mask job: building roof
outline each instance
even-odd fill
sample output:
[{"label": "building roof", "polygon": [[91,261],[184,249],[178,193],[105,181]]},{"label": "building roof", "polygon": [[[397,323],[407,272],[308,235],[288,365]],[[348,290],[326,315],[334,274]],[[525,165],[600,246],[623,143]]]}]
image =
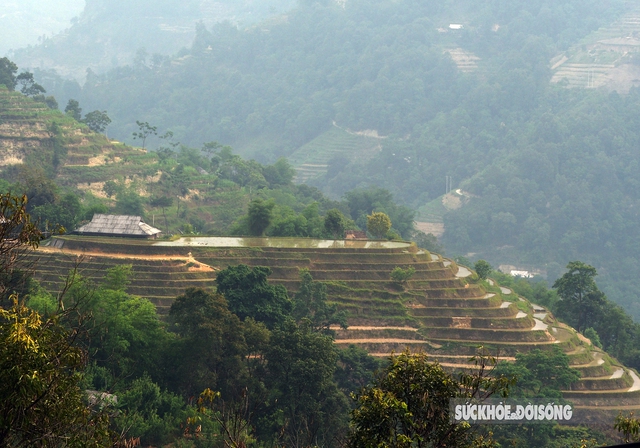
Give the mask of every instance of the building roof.
[{"label": "building roof", "polygon": [[92,221],[76,230],[76,233],[83,234],[83,233],[102,234],[130,236],[153,236],[161,233],[161,230],[155,228],[145,223],[140,216],[118,215],[94,214]]}]

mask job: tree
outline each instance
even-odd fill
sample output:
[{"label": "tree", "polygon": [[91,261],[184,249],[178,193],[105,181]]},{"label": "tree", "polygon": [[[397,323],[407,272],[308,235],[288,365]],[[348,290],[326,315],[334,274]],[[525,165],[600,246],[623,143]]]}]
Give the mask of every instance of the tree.
[{"label": "tree", "polygon": [[377,375],[372,384],[366,387],[358,394],[356,407],[352,412],[351,425],[352,429],[347,446],[352,447],[380,447],[384,446],[403,447],[426,446],[431,447],[470,446],[480,438],[468,425],[450,422],[449,412],[450,398],[485,398],[494,394],[506,395],[513,380],[505,376],[492,377],[487,374],[487,363],[491,364],[495,361],[482,356],[477,358],[478,368],[475,373],[461,373],[457,379],[447,372],[436,362],[429,362],[425,353],[412,354],[406,349],[402,354],[390,357],[389,365]]},{"label": "tree", "polygon": [[169,233],[168,229],[168,225],[166,215],[166,208],[170,207],[173,203],[173,198],[169,196],[159,196],[161,197],[152,198],[149,204],[153,207],[161,207],[163,215],[165,224],[165,234]]},{"label": "tree", "polygon": [[172,365],[179,367],[173,369],[176,376],[173,380],[176,388],[187,396],[193,396],[209,387],[222,392],[224,398],[228,398],[233,387],[234,379],[241,377],[242,361],[247,354],[247,347],[243,333],[243,325],[236,315],[232,314],[223,295],[198,288],[188,288],[186,292],[175,300],[170,309],[171,330],[180,336],[174,345]]},{"label": "tree", "polygon": [[603,313],[603,307],[606,302],[606,298],[596,285],[594,278],[598,273],[594,267],[578,261],[572,261],[567,266],[568,272],[554,282],[553,286],[562,300],[558,304],[558,316],[565,318],[570,325],[574,326],[577,330],[582,332],[588,327],[597,328],[597,324]]},{"label": "tree", "polygon": [[111,122],[111,120],[105,111],[96,110],[85,115],[84,119],[82,121],[92,130],[97,133],[103,133]]},{"label": "tree", "polygon": [[569,388],[572,383],[580,380],[580,372],[569,366],[569,357],[559,347],[555,347],[549,352],[535,349],[530,352],[517,354],[515,363],[501,362],[496,368],[496,372],[503,375],[512,375],[518,380],[515,389],[517,395],[528,397],[542,396],[549,397],[561,397],[561,391]]},{"label": "tree", "polygon": [[32,73],[24,72],[17,76],[16,80],[17,84],[21,84],[21,91],[24,95],[33,97],[37,95],[41,95],[47,92],[42,86],[35,82],[34,78]]},{"label": "tree", "polygon": [[271,396],[269,414],[267,418],[279,440],[279,446],[297,447],[326,446],[339,434],[344,427],[348,405],[346,398],[338,389],[333,378],[337,357],[332,338],[313,331],[310,325],[304,322],[299,326],[289,318],[281,327],[273,331],[269,344],[264,353],[267,371],[265,382]]},{"label": "tree", "polygon": [[614,428],[615,429],[623,434],[623,439],[624,443],[636,442],[640,441],[640,420],[634,416],[634,412],[630,412],[625,418],[621,413],[617,416],[615,421]]},{"label": "tree", "polygon": [[88,408],[85,403],[85,392],[80,388],[81,374],[86,362],[86,354],[74,344],[79,330],[68,330],[60,324],[63,315],[57,313],[46,319],[19,302],[17,296],[13,296],[13,305],[8,309],[0,309],[0,409],[0,446],[22,447],[41,446],[78,446],[97,447],[112,446],[113,438],[108,428],[109,422],[105,412]]},{"label": "tree", "polygon": [[267,280],[272,271],[267,267],[251,267],[242,264],[235,266],[231,266],[219,272],[216,278],[218,292],[224,295],[228,301],[230,310],[242,320],[250,317],[259,322],[263,322],[270,330],[282,324],[291,313],[292,303],[288,296],[285,288],[281,285],[270,285]]},{"label": "tree", "polygon": [[153,135],[157,135],[157,126],[152,126],[147,122],[141,122],[136,119],[136,123],[139,129],[139,132],[133,132],[133,138],[142,140],[142,148],[145,149],[146,141],[147,137]]},{"label": "tree", "polygon": [[389,231],[391,227],[391,221],[386,213],[380,212],[373,212],[372,214],[367,216],[367,228],[368,232],[372,234],[376,239],[382,239],[386,236]]},{"label": "tree", "polygon": [[486,280],[488,276],[489,276],[493,269],[492,267],[487,261],[483,260],[479,260],[474,264],[474,268],[479,278]]},{"label": "tree", "polygon": [[281,185],[290,185],[295,175],[295,170],[289,163],[286,158],[282,157],[277,160],[275,164],[262,167],[262,172],[266,180],[272,188]]},{"label": "tree", "polygon": [[266,202],[261,199],[253,199],[249,205],[248,214],[248,225],[251,235],[258,236],[262,236],[269,225],[270,225],[272,217],[272,211],[275,204],[272,202]]},{"label": "tree", "polygon": [[31,250],[37,248],[43,236],[36,224],[32,222],[27,210],[27,196],[15,196],[10,193],[0,194],[0,300],[7,299],[9,294],[13,293],[24,281],[23,276],[18,273],[28,267],[26,257]]},{"label": "tree", "polygon": [[137,216],[144,216],[144,209],[142,199],[136,192],[130,189],[119,191],[116,195],[116,212],[121,214]]},{"label": "tree", "polygon": [[327,211],[327,212],[324,218],[324,228],[326,232],[334,238],[344,238],[345,226],[345,218],[343,214],[339,210],[334,208]]},{"label": "tree", "polygon": [[14,91],[16,84],[16,77],[15,75],[18,69],[17,65],[5,57],[0,58],[0,84],[4,84],[10,91]]},{"label": "tree", "polygon": [[304,319],[308,320],[313,331],[322,332],[326,334],[332,334],[330,327],[337,324],[343,328],[347,328],[347,319],[345,311],[338,311],[337,304],[327,304],[327,298],[326,285],[321,282],[314,282],[312,276],[308,269],[301,269],[300,274],[301,284],[293,299],[293,316],[299,323]]},{"label": "tree", "polygon": [[416,271],[413,266],[409,266],[408,268],[404,269],[397,266],[391,271],[390,275],[391,279],[395,282],[402,284],[406,283],[415,273]]},{"label": "tree", "polygon": [[64,110],[65,114],[73,118],[78,122],[82,121],[82,109],[79,105],[79,101],[70,98]]}]

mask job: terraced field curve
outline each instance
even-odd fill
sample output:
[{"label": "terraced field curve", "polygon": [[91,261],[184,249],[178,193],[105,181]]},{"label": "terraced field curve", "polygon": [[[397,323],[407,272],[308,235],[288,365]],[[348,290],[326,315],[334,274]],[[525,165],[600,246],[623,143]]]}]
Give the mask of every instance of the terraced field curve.
[{"label": "terraced field curve", "polygon": [[[135,275],[128,292],[152,299],[160,313],[166,313],[175,297],[191,286],[214,288],[216,271],[231,265],[269,266],[272,271],[270,282],[284,285],[292,294],[298,288],[300,268],[308,268],[315,280],[326,282],[330,300],[349,312],[349,329],[336,329],[336,344],[340,346],[358,345],[378,357],[405,349],[423,350],[449,370],[474,368],[470,361],[479,346],[484,346],[501,359],[512,361],[517,353],[539,348],[543,350],[558,346],[569,356],[572,366],[580,371],[583,377],[563,394],[590,417],[598,409],[614,418],[618,409],[640,409],[640,379],[636,373],[617,362],[569,327],[557,321],[549,311],[534,305],[493,281],[479,282],[471,271],[437,255],[417,248],[411,243],[331,240],[239,238],[183,238],[177,241],[154,241],[65,236],[54,238],[35,253],[40,259],[35,277],[52,290],[61,284],[61,277],[77,264],[85,277],[102,278],[107,267],[123,263],[132,263]],[[389,275],[395,266],[416,268],[414,276],[403,285],[391,281]]]}]

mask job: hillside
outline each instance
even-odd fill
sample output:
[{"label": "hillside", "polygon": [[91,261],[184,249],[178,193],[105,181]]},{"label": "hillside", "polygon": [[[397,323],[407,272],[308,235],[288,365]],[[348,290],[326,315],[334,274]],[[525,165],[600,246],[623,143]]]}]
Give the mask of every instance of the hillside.
[{"label": "hillside", "polygon": [[48,33],[38,44],[34,42],[26,48],[19,48],[14,42],[12,57],[20,66],[48,70],[56,70],[60,75],[80,81],[84,80],[88,68],[96,72],[101,72],[136,61],[155,65],[164,63],[166,57],[191,44],[195,35],[197,24],[209,26],[226,21],[242,27],[250,26],[270,16],[284,13],[294,5],[293,0],[272,0],[257,2],[246,0],[222,0],[156,1],[140,0],[136,2],[93,0],[87,2],[82,11],[64,31],[52,35]]},{"label": "hillside", "polygon": [[[448,369],[469,369],[469,358],[481,344],[505,360],[513,360],[516,354],[538,348],[544,350],[557,346],[569,355],[572,366],[581,372],[583,378],[563,392],[591,422],[604,417],[595,411],[602,410],[610,420],[621,409],[640,409],[640,379],[635,371],[620,364],[571,328],[557,321],[549,311],[528,301],[492,280],[480,281],[466,268],[458,266],[450,260],[417,248],[410,243],[392,242],[291,239],[188,238],[160,242],[88,237],[56,237],[34,254],[39,260],[35,275],[45,287],[55,290],[61,286],[61,277],[74,267],[83,277],[100,280],[107,268],[116,264],[133,264],[134,278],[127,291],[152,299],[161,313],[165,313],[175,297],[191,286],[214,287],[216,271],[231,265],[269,266],[272,271],[270,282],[285,285],[291,294],[297,289],[300,268],[309,269],[315,280],[326,282],[330,300],[349,312],[349,329],[337,331],[336,345],[344,346],[356,344],[376,356],[384,356],[408,346],[415,350],[423,350]],[[404,287],[389,280],[389,273],[396,266],[416,268],[415,274]]]}]

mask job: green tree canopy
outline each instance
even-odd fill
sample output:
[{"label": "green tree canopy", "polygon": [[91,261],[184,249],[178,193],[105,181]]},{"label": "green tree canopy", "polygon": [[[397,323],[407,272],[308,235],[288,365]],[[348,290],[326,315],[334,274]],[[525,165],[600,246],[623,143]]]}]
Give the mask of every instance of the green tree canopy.
[{"label": "green tree canopy", "polygon": [[169,316],[172,330],[180,336],[174,346],[169,360],[173,374],[169,375],[175,388],[187,396],[197,395],[209,386],[221,391],[227,396],[233,388],[234,378],[242,377],[242,361],[247,353],[247,347],[243,332],[243,327],[238,317],[229,310],[228,303],[224,296],[198,288],[189,288],[184,294],[178,297],[172,305]]},{"label": "green tree canopy", "polygon": [[324,228],[326,232],[334,238],[343,238],[345,230],[345,218],[341,211],[334,208],[327,211],[324,218]]},{"label": "green tree canopy", "polygon": [[251,235],[258,236],[262,236],[271,223],[272,217],[272,211],[275,205],[273,202],[265,201],[261,199],[253,199],[249,205],[248,214],[248,225]]},{"label": "green tree canopy", "polygon": [[367,216],[367,231],[372,234],[375,238],[379,239],[383,239],[387,234],[391,228],[391,221],[386,213],[380,212],[373,212],[372,214]]},{"label": "green tree canopy", "polygon": [[85,115],[84,119],[82,121],[92,130],[97,133],[103,133],[111,122],[111,120],[108,115],[106,111],[95,110]]},{"label": "green tree canopy", "polygon": [[326,285],[321,282],[314,281],[308,269],[301,269],[300,274],[301,285],[293,298],[293,317],[300,323],[304,318],[308,320],[312,330],[331,334],[330,325],[338,325],[343,328],[347,328],[347,317],[345,311],[338,311],[337,303],[327,304],[327,298]]},{"label": "green tree canopy", "polygon": [[80,106],[78,101],[73,99],[69,99],[67,104],[64,110],[65,114],[73,118],[79,122],[82,120],[82,109]]},{"label": "green tree canopy", "polygon": [[16,77],[15,75],[18,69],[17,65],[5,57],[0,58],[0,84],[4,84],[10,91],[14,91],[16,84]]},{"label": "green tree canopy", "polygon": [[219,272],[216,279],[218,292],[224,295],[228,301],[230,310],[243,321],[249,316],[259,322],[263,322],[268,328],[273,328],[283,323],[292,310],[292,303],[288,296],[285,288],[281,285],[270,285],[267,280],[272,271],[267,267],[252,267],[242,265],[231,266]]},{"label": "green tree canopy", "polygon": [[32,73],[28,72],[23,72],[16,77],[16,83],[21,85],[21,93],[27,96],[32,96],[32,97],[46,93],[46,90],[42,86],[35,82],[34,78]]},{"label": "green tree canopy", "polygon": [[403,447],[425,446],[434,447],[461,447],[472,446],[478,436],[468,425],[452,423],[449,417],[449,401],[453,398],[488,396],[494,393],[506,393],[511,380],[505,377],[487,378],[483,369],[473,374],[462,374],[458,380],[447,372],[436,362],[429,362],[425,353],[411,354],[408,350],[399,355],[391,357],[389,365],[379,373],[371,385],[364,388],[357,396],[357,406],[352,412],[352,429],[347,446],[352,447],[380,447],[384,446]]},{"label": "green tree canopy", "polygon": [[0,446],[22,447],[43,446],[75,446],[98,447],[111,446],[113,439],[108,427],[108,418],[105,412],[93,412],[85,403],[85,394],[80,385],[82,371],[87,359],[87,353],[74,345],[78,330],[69,331],[59,323],[63,316],[57,313],[44,320],[37,312],[27,308],[15,296],[13,305],[7,309],[0,309],[0,410]]},{"label": "green tree canopy", "polygon": [[561,300],[558,304],[558,314],[579,331],[583,331],[588,327],[594,327],[598,320],[603,314],[603,307],[606,301],[606,297],[598,288],[593,278],[598,274],[594,267],[579,261],[572,261],[567,266],[568,272],[554,282],[553,288],[556,288]]},{"label": "green tree canopy", "polygon": [[479,278],[483,279],[487,279],[488,275],[489,276],[493,269],[491,265],[485,260],[479,260],[474,264],[474,268]]}]

